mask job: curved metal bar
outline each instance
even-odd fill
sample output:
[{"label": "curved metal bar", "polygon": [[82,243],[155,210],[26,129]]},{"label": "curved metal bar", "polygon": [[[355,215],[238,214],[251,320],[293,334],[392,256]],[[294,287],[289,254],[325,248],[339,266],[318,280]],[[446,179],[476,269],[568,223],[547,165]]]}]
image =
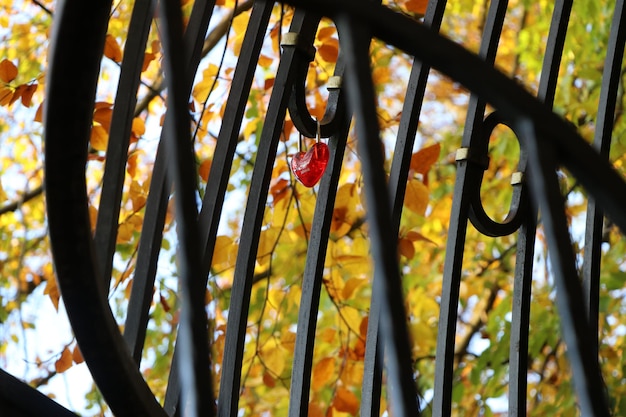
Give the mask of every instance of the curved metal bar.
[{"label": "curved metal bar", "polygon": [[[295,49],[299,54],[301,58],[294,63],[293,71],[295,80],[292,86],[288,103],[289,114],[296,128],[304,137],[317,137],[318,127],[320,136],[325,138],[335,134],[340,127],[342,114],[345,110],[345,103],[343,99],[340,86],[333,86],[329,88],[329,94],[323,118],[318,122],[309,113],[306,100],[306,80],[310,62],[314,59],[315,51],[313,43],[316,32],[321,16],[315,16],[304,28],[297,25],[291,27],[289,32],[293,35],[290,42],[283,42],[282,49]],[[342,77],[344,70],[343,55],[340,53],[333,76]]]},{"label": "curved metal bar", "polygon": [[610,416],[604,394],[604,386],[598,362],[589,343],[590,333],[586,311],[580,307],[583,296],[582,288],[579,283],[577,270],[566,218],[563,214],[565,210],[565,201],[561,193],[556,171],[558,162],[553,142],[547,146],[543,142],[539,148],[539,139],[533,121],[521,119],[517,123],[532,157],[529,161],[531,188],[536,202],[541,209],[557,290],[556,294],[559,311],[564,330],[564,337],[574,377],[574,383],[579,394],[581,414],[592,416]]},{"label": "curved metal bar", "polygon": [[[295,78],[293,67],[302,57],[293,48],[283,51],[278,68],[275,84],[272,91],[260,139],[242,226],[241,237],[235,267],[225,340],[225,345],[230,347],[224,353],[222,365],[222,373],[218,403],[218,416],[224,417],[237,415],[244,343],[251,290],[262,223],[273,166],[286,112],[291,86]],[[314,36],[318,17],[301,9],[296,9],[291,26],[294,32],[298,31],[300,37]]]},{"label": "curved metal bar", "polygon": [[70,411],[42,393],[16,378],[2,369],[0,369],[0,414],[4,416],[19,417],[35,417],[39,416],[56,417],[77,417],[77,414]]},{"label": "curved metal bar", "polygon": [[93,247],[84,172],[93,114],[96,87],[111,5],[109,0],[86,2],[79,0],[67,0],[60,3],[55,15],[50,54],[46,102],[44,110],[45,146],[45,171],[48,220],[51,245],[59,284],[71,324],[88,366],[113,412],[119,416],[135,416],[142,415],[161,416],[165,414],[143,379],[129,353],[108,304],[102,278],[98,274],[96,257]]},{"label": "curved metal bar", "polygon": [[[626,39],[626,8],[623,0],[618,0],[615,6],[603,74],[598,113],[596,121],[596,128],[593,147],[608,161],[612,135],[618,90],[621,76],[621,71]],[[601,248],[602,240],[604,211],[599,207],[594,198],[590,197],[587,207],[585,238],[582,273],[585,298],[585,305],[587,309],[592,334],[598,335],[599,287],[600,281]],[[598,349],[597,340],[593,340],[592,346],[596,356]]]},{"label": "curved metal bar", "polygon": [[[458,317],[459,289],[461,281],[466,231],[469,217],[475,198],[480,199],[480,187],[484,171],[488,165],[488,141],[480,134],[487,102],[475,92],[471,93],[461,145],[468,151],[467,159],[457,158],[457,178],[455,183],[446,256],[444,263],[444,270],[439,325],[436,350],[433,407],[433,416],[446,416],[451,414],[456,330]],[[486,66],[493,66],[508,3],[507,0],[490,2],[490,4],[479,50],[479,56]]]},{"label": "curved metal bar", "polygon": [[537,126],[543,138],[556,147],[560,162],[578,178],[583,186],[589,189],[607,211],[613,220],[622,230],[626,232],[626,213],[623,209],[626,205],[626,185],[621,177],[608,162],[601,158],[577,133],[569,123],[550,111],[549,107],[525,90],[514,81],[494,68],[487,65],[479,58],[459,45],[436,34],[409,18],[382,7],[371,6],[365,7],[356,0],[344,0],[336,2],[329,0],[285,0],[285,2],[319,11],[325,10],[330,17],[343,13],[352,13],[355,19],[361,19],[369,24],[372,35],[430,63],[434,67],[483,97],[501,111],[514,126],[517,120],[523,117],[532,119]]},{"label": "curved metal bar", "polygon": [[[567,167],[598,200],[622,230],[626,232],[626,184],[618,173],[577,134],[568,123],[553,113],[543,104],[503,74],[485,64],[480,59],[462,47],[431,32],[407,18],[382,7],[365,6],[355,0],[336,2],[329,0],[290,0],[291,4],[308,7],[319,11],[324,10],[332,17],[336,18],[343,13],[349,13],[353,18],[367,23],[375,36],[429,62],[435,67],[482,96],[500,110],[517,127],[520,120],[531,120],[544,142],[554,147],[560,163]],[[584,381],[576,386],[583,414],[596,415],[609,415],[601,388],[603,384],[601,376],[596,358],[583,348],[580,355],[570,354],[575,379]],[[578,338],[590,336],[586,318],[577,324],[567,319],[563,323],[563,331],[570,343],[577,343]],[[562,295],[559,304],[571,314],[582,304],[582,294],[573,291],[571,299]],[[575,287],[579,285],[577,276],[568,275],[571,270],[564,270],[565,274],[560,279],[558,293],[569,291],[568,287]],[[538,147],[528,151],[532,158],[537,157]],[[522,137],[522,144],[533,140]],[[554,257],[555,261],[559,262],[560,257]],[[576,300],[576,294],[580,295],[580,300]]]},{"label": "curved metal bar", "polygon": [[[527,415],[527,380],[528,358],[528,338],[530,318],[531,292],[535,243],[535,237],[537,225],[537,208],[532,206],[519,229],[516,253],[514,288],[514,295],[512,309],[509,364],[509,415],[514,417]],[[559,68],[573,0],[559,0],[555,2],[541,74],[538,92],[538,99],[545,102],[548,107],[552,108],[558,77]],[[526,156],[520,158],[519,172],[526,172],[527,158],[527,151],[522,146],[521,151]],[[525,190],[527,186],[524,180],[522,186]]]},{"label": "curved metal bar", "polygon": [[[513,182],[513,191],[512,198],[507,215],[502,222],[497,221],[493,219],[486,213],[480,192],[480,188],[484,175],[484,171],[479,171],[477,180],[478,184],[478,188],[468,188],[463,192],[470,193],[472,197],[468,215],[473,226],[484,235],[493,237],[506,236],[511,234],[518,230],[525,216],[530,215],[527,210],[530,206],[527,203],[527,194],[522,186],[522,180]],[[505,125],[511,129],[509,123],[502,119],[501,115],[497,110],[488,115],[483,122],[477,140],[483,142],[478,146],[481,148],[486,148],[491,134],[496,127],[501,124]],[[525,155],[523,149],[517,171],[521,174],[525,165]]]},{"label": "curved metal bar", "polygon": [[[318,123],[309,113],[306,101],[306,78],[308,71],[309,61],[301,60],[295,69],[297,75],[292,90],[288,106],[289,112],[294,125],[303,136],[308,137],[316,137],[318,125]],[[337,132],[340,128],[342,115],[346,110],[341,87],[333,86],[328,88],[329,93],[323,118],[319,121],[320,133],[320,137],[329,137]],[[340,53],[334,72],[335,77],[343,78],[345,64],[342,51]],[[282,47],[288,47],[286,44]]]}]

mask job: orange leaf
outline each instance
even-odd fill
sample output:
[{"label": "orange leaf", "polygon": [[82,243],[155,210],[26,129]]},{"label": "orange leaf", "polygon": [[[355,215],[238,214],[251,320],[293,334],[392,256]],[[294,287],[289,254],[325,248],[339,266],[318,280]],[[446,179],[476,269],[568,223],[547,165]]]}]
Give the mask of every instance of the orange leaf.
[{"label": "orange leaf", "polygon": [[132,152],[128,157],[127,166],[126,168],[128,173],[131,178],[134,178],[136,174],[137,161],[138,153],[136,152]]},{"label": "orange leaf", "polygon": [[408,259],[412,259],[415,255],[415,248],[412,241],[408,239],[404,238],[400,238],[398,244],[399,253]]},{"label": "orange leaf", "polygon": [[205,159],[200,165],[199,170],[199,174],[203,181],[207,182],[211,166],[212,160],[210,159]]},{"label": "orange leaf", "polygon": [[46,282],[46,286],[44,290],[44,294],[49,296],[56,310],[58,311],[59,300],[60,298],[60,293],[57,284],[56,277],[50,277]]},{"label": "orange leaf", "polygon": [[146,129],[144,120],[140,117],[135,117],[132,122],[132,126],[131,128],[132,134],[138,137],[142,136],[145,132]]},{"label": "orange leaf", "polygon": [[405,3],[405,5],[406,9],[410,12],[412,12],[420,15],[424,15],[426,11],[428,3],[428,0],[410,0]]},{"label": "orange leaf", "polygon": [[156,55],[154,53],[150,52],[146,52],[144,55],[144,60],[142,66],[142,72],[146,71],[146,70],[151,62],[156,58]]},{"label": "orange leaf", "polygon": [[337,61],[339,51],[339,47],[338,40],[334,38],[328,38],[318,47],[317,51],[321,57],[324,61],[332,63]]},{"label": "orange leaf", "polygon": [[333,357],[327,357],[320,360],[314,367],[312,373],[312,387],[314,391],[318,391],[322,387],[331,380],[335,372],[335,365],[336,359]]},{"label": "orange leaf", "polygon": [[[42,123],[43,119],[43,109],[44,105],[42,101],[35,113],[34,121]],[[1,96],[1,92],[0,94]]]},{"label": "orange leaf", "polygon": [[27,107],[30,107],[32,103],[32,97],[38,87],[38,84],[34,83],[35,84],[27,84],[22,94],[21,100],[23,105]]},{"label": "orange leaf", "polygon": [[161,48],[161,45],[159,40],[153,40],[151,43],[151,47],[152,53],[156,54],[160,52]]},{"label": "orange leaf", "polygon": [[318,30],[317,37],[318,40],[323,41],[330,38],[335,34],[336,34],[336,28],[333,26],[327,26]]},{"label": "orange leaf", "polygon": [[404,204],[406,208],[420,215],[424,215],[429,201],[429,192],[427,187],[420,181],[416,179],[410,179],[407,183]]},{"label": "orange leaf", "polygon": [[63,373],[71,367],[73,363],[73,356],[71,352],[68,347],[65,347],[59,359],[55,363],[55,369],[57,373]]},{"label": "orange leaf", "polygon": [[108,132],[110,127],[112,115],[113,110],[109,107],[103,107],[101,108],[97,108],[94,112],[93,120],[101,125]]},{"label": "orange leaf", "polygon": [[406,234],[405,238],[413,242],[420,241],[424,241],[430,243],[434,245],[438,245],[435,242],[421,234],[421,233],[414,231],[410,231]]},{"label": "orange leaf", "polygon": [[73,350],[72,354],[73,362],[77,364],[84,362],[84,358],[83,358],[82,354],[78,345],[76,345]]},{"label": "orange leaf", "polygon": [[7,105],[12,102],[12,98],[14,93],[13,89],[9,87],[0,87],[0,105],[5,106],[3,105]]},{"label": "orange leaf", "polygon": [[100,125],[93,125],[92,128],[90,141],[91,145],[95,150],[100,151],[106,151],[108,143],[108,134],[106,130]]},{"label": "orange leaf", "polygon": [[122,52],[120,47],[116,39],[111,35],[107,33],[105,41],[104,55],[115,62],[120,62],[122,59]]},{"label": "orange leaf", "polygon": [[274,388],[276,384],[276,380],[268,373],[270,372],[264,372],[263,377],[263,381],[266,386],[270,388]]},{"label": "orange leaf", "polygon": [[25,89],[25,85],[19,85],[15,90],[9,102],[9,106],[11,105],[21,97]]},{"label": "orange leaf", "polygon": [[365,316],[362,320],[360,325],[359,328],[359,334],[365,338],[367,334],[368,325],[369,321],[369,316]]},{"label": "orange leaf", "polygon": [[0,63],[0,80],[6,83],[10,83],[12,81],[17,77],[18,71],[17,67],[11,61],[7,59],[3,59]]},{"label": "orange leaf", "polygon": [[338,387],[333,403],[333,407],[338,411],[343,412],[347,412],[354,415],[358,413],[359,409],[359,401],[355,394],[343,387]]},{"label": "orange leaf", "polygon": [[423,148],[417,152],[412,155],[410,166],[411,170],[424,175],[428,172],[433,164],[438,160],[440,152],[440,144],[436,143],[436,144]]},{"label": "orange leaf", "polygon": [[160,293],[159,294],[159,299],[161,306],[162,304],[163,309],[166,313],[170,311],[171,309],[171,308],[165,297]]}]

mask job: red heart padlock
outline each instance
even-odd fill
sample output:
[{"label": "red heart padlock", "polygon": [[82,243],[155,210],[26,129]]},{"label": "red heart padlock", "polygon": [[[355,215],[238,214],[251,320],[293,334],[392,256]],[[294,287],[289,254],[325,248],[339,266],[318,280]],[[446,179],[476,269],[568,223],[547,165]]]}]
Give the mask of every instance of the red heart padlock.
[{"label": "red heart padlock", "polygon": [[329,160],[329,150],[327,145],[321,142],[317,142],[306,152],[299,152],[295,154],[291,161],[291,167],[294,174],[301,183],[307,187],[312,187],[317,184],[324,172]]}]

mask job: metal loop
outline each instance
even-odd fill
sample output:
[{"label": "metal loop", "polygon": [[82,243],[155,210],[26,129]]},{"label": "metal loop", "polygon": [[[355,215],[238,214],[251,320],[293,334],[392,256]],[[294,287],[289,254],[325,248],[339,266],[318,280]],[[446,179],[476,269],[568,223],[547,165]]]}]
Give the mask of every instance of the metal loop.
[{"label": "metal loop", "polygon": [[[512,175],[511,184],[513,188],[513,193],[508,212],[504,220],[500,222],[493,219],[486,213],[480,193],[484,172],[487,168],[489,158],[485,156],[472,158],[471,151],[461,152],[461,156],[465,155],[467,160],[481,166],[482,170],[476,170],[475,186],[469,188],[469,192],[473,193],[470,199],[469,219],[477,230],[488,236],[495,237],[510,235],[516,231],[520,226],[529,206],[528,201],[528,195],[523,180],[526,163],[525,151],[521,149],[517,172]],[[500,124],[507,126],[518,136],[508,122],[501,117],[499,113],[495,110],[484,119],[481,129],[479,138],[486,147],[493,130]],[[483,165],[486,157],[487,165]],[[457,161],[459,156],[457,151]]]},{"label": "metal loop", "polygon": [[[319,122],[311,116],[307,106],[306,97],[306,79],[309,67],[309,63],[314,57],[308,60],[298,60],[294,65],[294,79],[288,105],[289,113],[296,129],[306,137],[315,137],[319,125],[320,137],[326,138],[336,133],[340,125],[341,118],[345,115],[346,106],[341,87],[345,65],[343,55],[340,51],[333,76],[329,77],[327,84],[329,94],[324,114]],[[295,33],[290,32],[285,35],[287,45],[283,40],[283,45],[287,46],[291,43],[297,44],[299,49],[313,48],[312,38],[309,45],[303,47],[302,38]]]}]

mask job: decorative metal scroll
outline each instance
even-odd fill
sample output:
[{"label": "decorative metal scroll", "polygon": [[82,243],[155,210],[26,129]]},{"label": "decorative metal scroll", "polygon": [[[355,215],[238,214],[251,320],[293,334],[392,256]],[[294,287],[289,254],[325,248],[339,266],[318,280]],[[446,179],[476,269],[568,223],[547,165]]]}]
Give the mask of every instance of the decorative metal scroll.
[{"label": "decorative metal scroll", "polygon": [[[120,333],[107,302],[128,143],[148,31],[155,7],[151,0],[135,1],[115,105],[95,236],[91,232],[84,172],[93,113],[92,108],[112,0],[61,0],[55,15],[45,115],[46,163],[46,193],[51,243],[60,286],[73,329],[90,371],[114,414],[118,416],[233,416],[237,415],[246,325],[262,221],[282,126],[287,112],[302,135],[329,138],[330,162],[320,184],[305,264],[291,383],[289,416],[307,415],[315,334],[323,271],[338,181],[352,115],[355,121],[367,200],[371,251],[375,262],[360,415],[379,415],[383,365],[384,361],[395,416],[420,416],[421,407],[414,376],[406,324],[396,245],[410,161],[430,67],[437,69],[472,91],[464,135],[456,158],[457,171],[443,280],[432,415],[451,415],[457,310],[467,224],[488,236],[518,235],[511,329],[509,415],[526,415],[526,379],[531,277],[537,214],[541,210],[557,287],[557,299],[581,411],[584,416],[609,416],[597,356],[597,336],[600,239],[604,212],[624,231],[626,227],[626,184],[607,161],[625,38],[624,1],[617,0],[606,62],[594,150],[569,125],[551,111],[572,0],[556,1],[537,98],[492,67],[508,3],[504,0],[491,1],[478,56],[438,35],[447,1],[431,0],[422,24],[369,0],[285,0],[296,9],[282,52],[260,139],[245,211],[235,269],[220,382],[211,380],[204,297],[228,181],[249,92],[274,3],[268,0],[255,0],[234,74],[200,211],[195,203],[196,182],[186,106],[215,2],[196,1],[184,34],[178,1],[166,0],[159,2],[168,88],[168,108],[152,176],[124,335]],[[164,404],[158,404],[139,371],[167,206],[172,186],[176,192],[183,306],[178,337]],[[384,171],[369,60],[369,44],[376,37],[414,57],[389,178]],[[490,134],[499,123],[509,126],[520,140],[521,152],[509,214],[502,223],[486,215],[480,195]],[[305,75],[313,56],[312,43],[322,15],[330,17],[338,27],[341,48],[324,117],[317,123],[306,110]],[[582,287],[579,283],[555,170],[559,165],[567,168],[590,193]],[[20,392],[21,401],[13,406],[27,415],[51,402],[1,372],[0,404],[14,402],[4,392]],[[72,414],[54,404],[48,415],[66,416]],[[213,385],[219,383],[219,396],[213,399]],[[497,110],[485,117],[487,103]]]}]

